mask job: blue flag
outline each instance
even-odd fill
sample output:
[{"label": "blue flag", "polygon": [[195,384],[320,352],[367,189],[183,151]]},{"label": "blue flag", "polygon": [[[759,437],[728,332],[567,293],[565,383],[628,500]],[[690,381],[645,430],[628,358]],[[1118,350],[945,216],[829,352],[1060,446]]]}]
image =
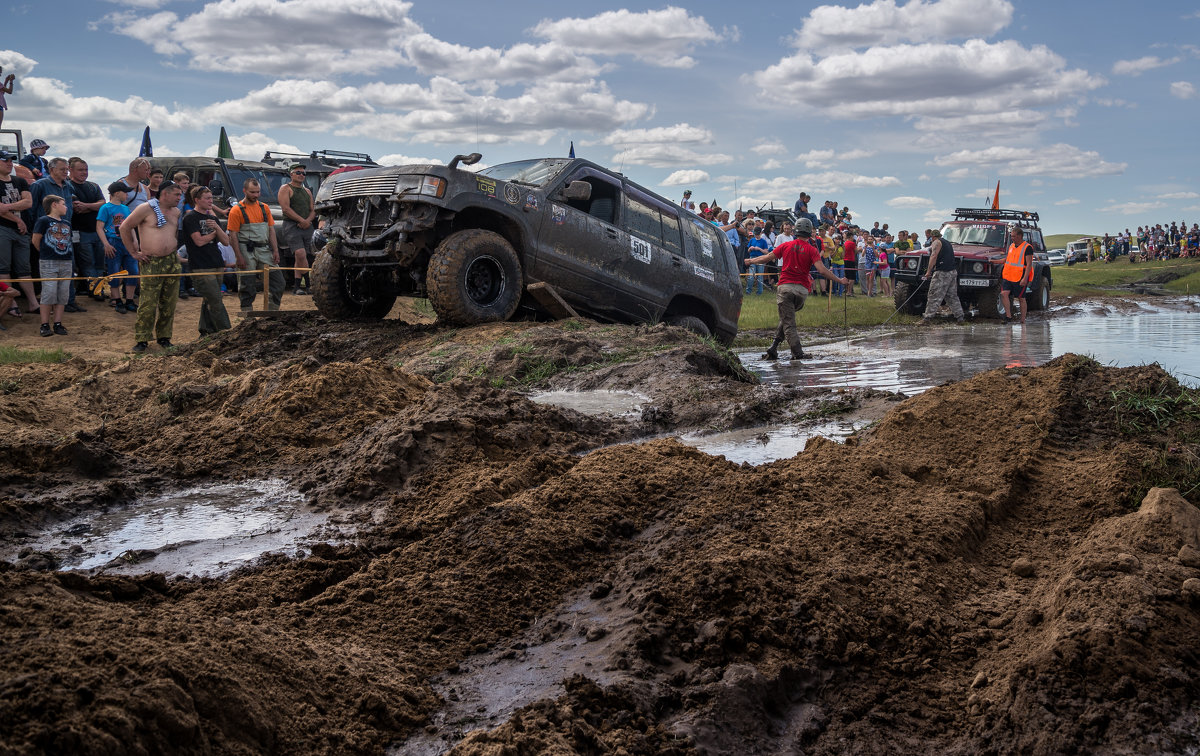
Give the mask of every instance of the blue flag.
[{"label": "blue flag", "polygon": [[573,139],[570,144],[569,158],[575,159],[575,153],[573,145]]},{"label": "blue flag", "polygon": [[147,125],[144,131],[140,148],[139,157],[152,157],[153,153],[150,135],[150,127]]}]

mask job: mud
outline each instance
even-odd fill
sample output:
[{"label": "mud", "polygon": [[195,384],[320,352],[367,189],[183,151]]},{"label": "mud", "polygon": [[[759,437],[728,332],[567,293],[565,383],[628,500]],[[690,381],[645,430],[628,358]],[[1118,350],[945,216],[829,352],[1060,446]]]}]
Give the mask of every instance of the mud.
[{"label": "mud", "polygon": [[[183,485],[279,477],[304,492],[310,505],[358,528],[354,542],[312,545],[299,557],[272,555],[219,579],[60,571],[35,549],[0,568],[0,753],[555,753],[1046,753],[1073,752],[1192,753],[1200,746],[1200,510],[1200,416],[1196,395],[1158,367],[1112,368],[1069,354],[1041,367],[1000,368],[914,396],[762,384],[731,355],[674,328],[522,323],[454,330],[406,323],[336,324],[302,314],[245,322],[221,337],[141,360],[0,367],[0,537],[19,545],[50,524]],[[817,436],[796,456],[758,465],[740,464],[690,448],[669,435],[834,421],[843,416],[868,423],[839,444]],[[637,415],[590,415],[528,399],[528,392],[633,391],[647,398]]]}]

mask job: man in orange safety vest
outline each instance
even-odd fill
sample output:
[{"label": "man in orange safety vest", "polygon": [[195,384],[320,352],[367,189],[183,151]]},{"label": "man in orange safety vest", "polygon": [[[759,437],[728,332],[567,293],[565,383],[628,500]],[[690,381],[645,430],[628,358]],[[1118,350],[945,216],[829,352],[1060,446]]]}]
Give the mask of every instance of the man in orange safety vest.
[{"label": "man in orange safety vest", "polygon": [[1003,268],[1001,286],[1001,298],[1005,322],[1011,322],[1013,318],[1012,301],[1014,297],[1020,301],[1020,323],[1025,324],[1027,305],[1024,293],[1033,276],[1034,264],[1033,247],[1024,240],[1022,228],[1014,225],[1009,230],[1011,241]]}]

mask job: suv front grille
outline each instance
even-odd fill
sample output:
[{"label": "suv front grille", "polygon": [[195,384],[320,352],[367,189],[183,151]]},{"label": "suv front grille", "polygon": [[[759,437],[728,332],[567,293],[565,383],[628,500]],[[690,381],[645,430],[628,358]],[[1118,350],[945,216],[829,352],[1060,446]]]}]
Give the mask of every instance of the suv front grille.
[{"label": "suv front grille", "polygon": [[333,201],[349,197],[377,195],[389,195],[394,194],[399,183],[399,177],[391,175],[383,176],[370,176],[347,178],[337,183],[333,188],[330,197]]}]

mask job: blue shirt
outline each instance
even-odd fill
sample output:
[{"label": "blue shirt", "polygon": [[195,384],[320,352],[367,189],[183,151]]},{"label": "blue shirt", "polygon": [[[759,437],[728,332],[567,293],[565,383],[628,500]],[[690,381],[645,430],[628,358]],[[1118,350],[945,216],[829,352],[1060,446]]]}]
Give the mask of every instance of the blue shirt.
[{"label": "blue shirt", "polygon": [[97,220],[103,223],[105,235],[110,242],[120,242],[120,223],[130,215],[131,211],[126,205],[107,202],[98,211]]},{"label": "blue shirt", "polygon": [[734,249],[736,252],[740,247],[740,237],[735,227],[725,231],[726,235]]},{"label": "blue shirt", "polygon": [[31,185],[30,190],[32,201],[31,213],[34,224],[42,217],[46,215],[43,205],[44,197],[53,195],[63,197],[66,203],[66,213],[64,217],[69,223],[72,217],[74,193],[70,181],[66,181],[61,187],[50,178],[46,177],[36,181]]},{"label": "blue shirt", "polygon": [[[764,237],[756,237],[749,240],[746,254],[746,258],[755,257],[760,256],[770,250],[770,241]],[[761,250],[756,252],[752,250]]]}]

